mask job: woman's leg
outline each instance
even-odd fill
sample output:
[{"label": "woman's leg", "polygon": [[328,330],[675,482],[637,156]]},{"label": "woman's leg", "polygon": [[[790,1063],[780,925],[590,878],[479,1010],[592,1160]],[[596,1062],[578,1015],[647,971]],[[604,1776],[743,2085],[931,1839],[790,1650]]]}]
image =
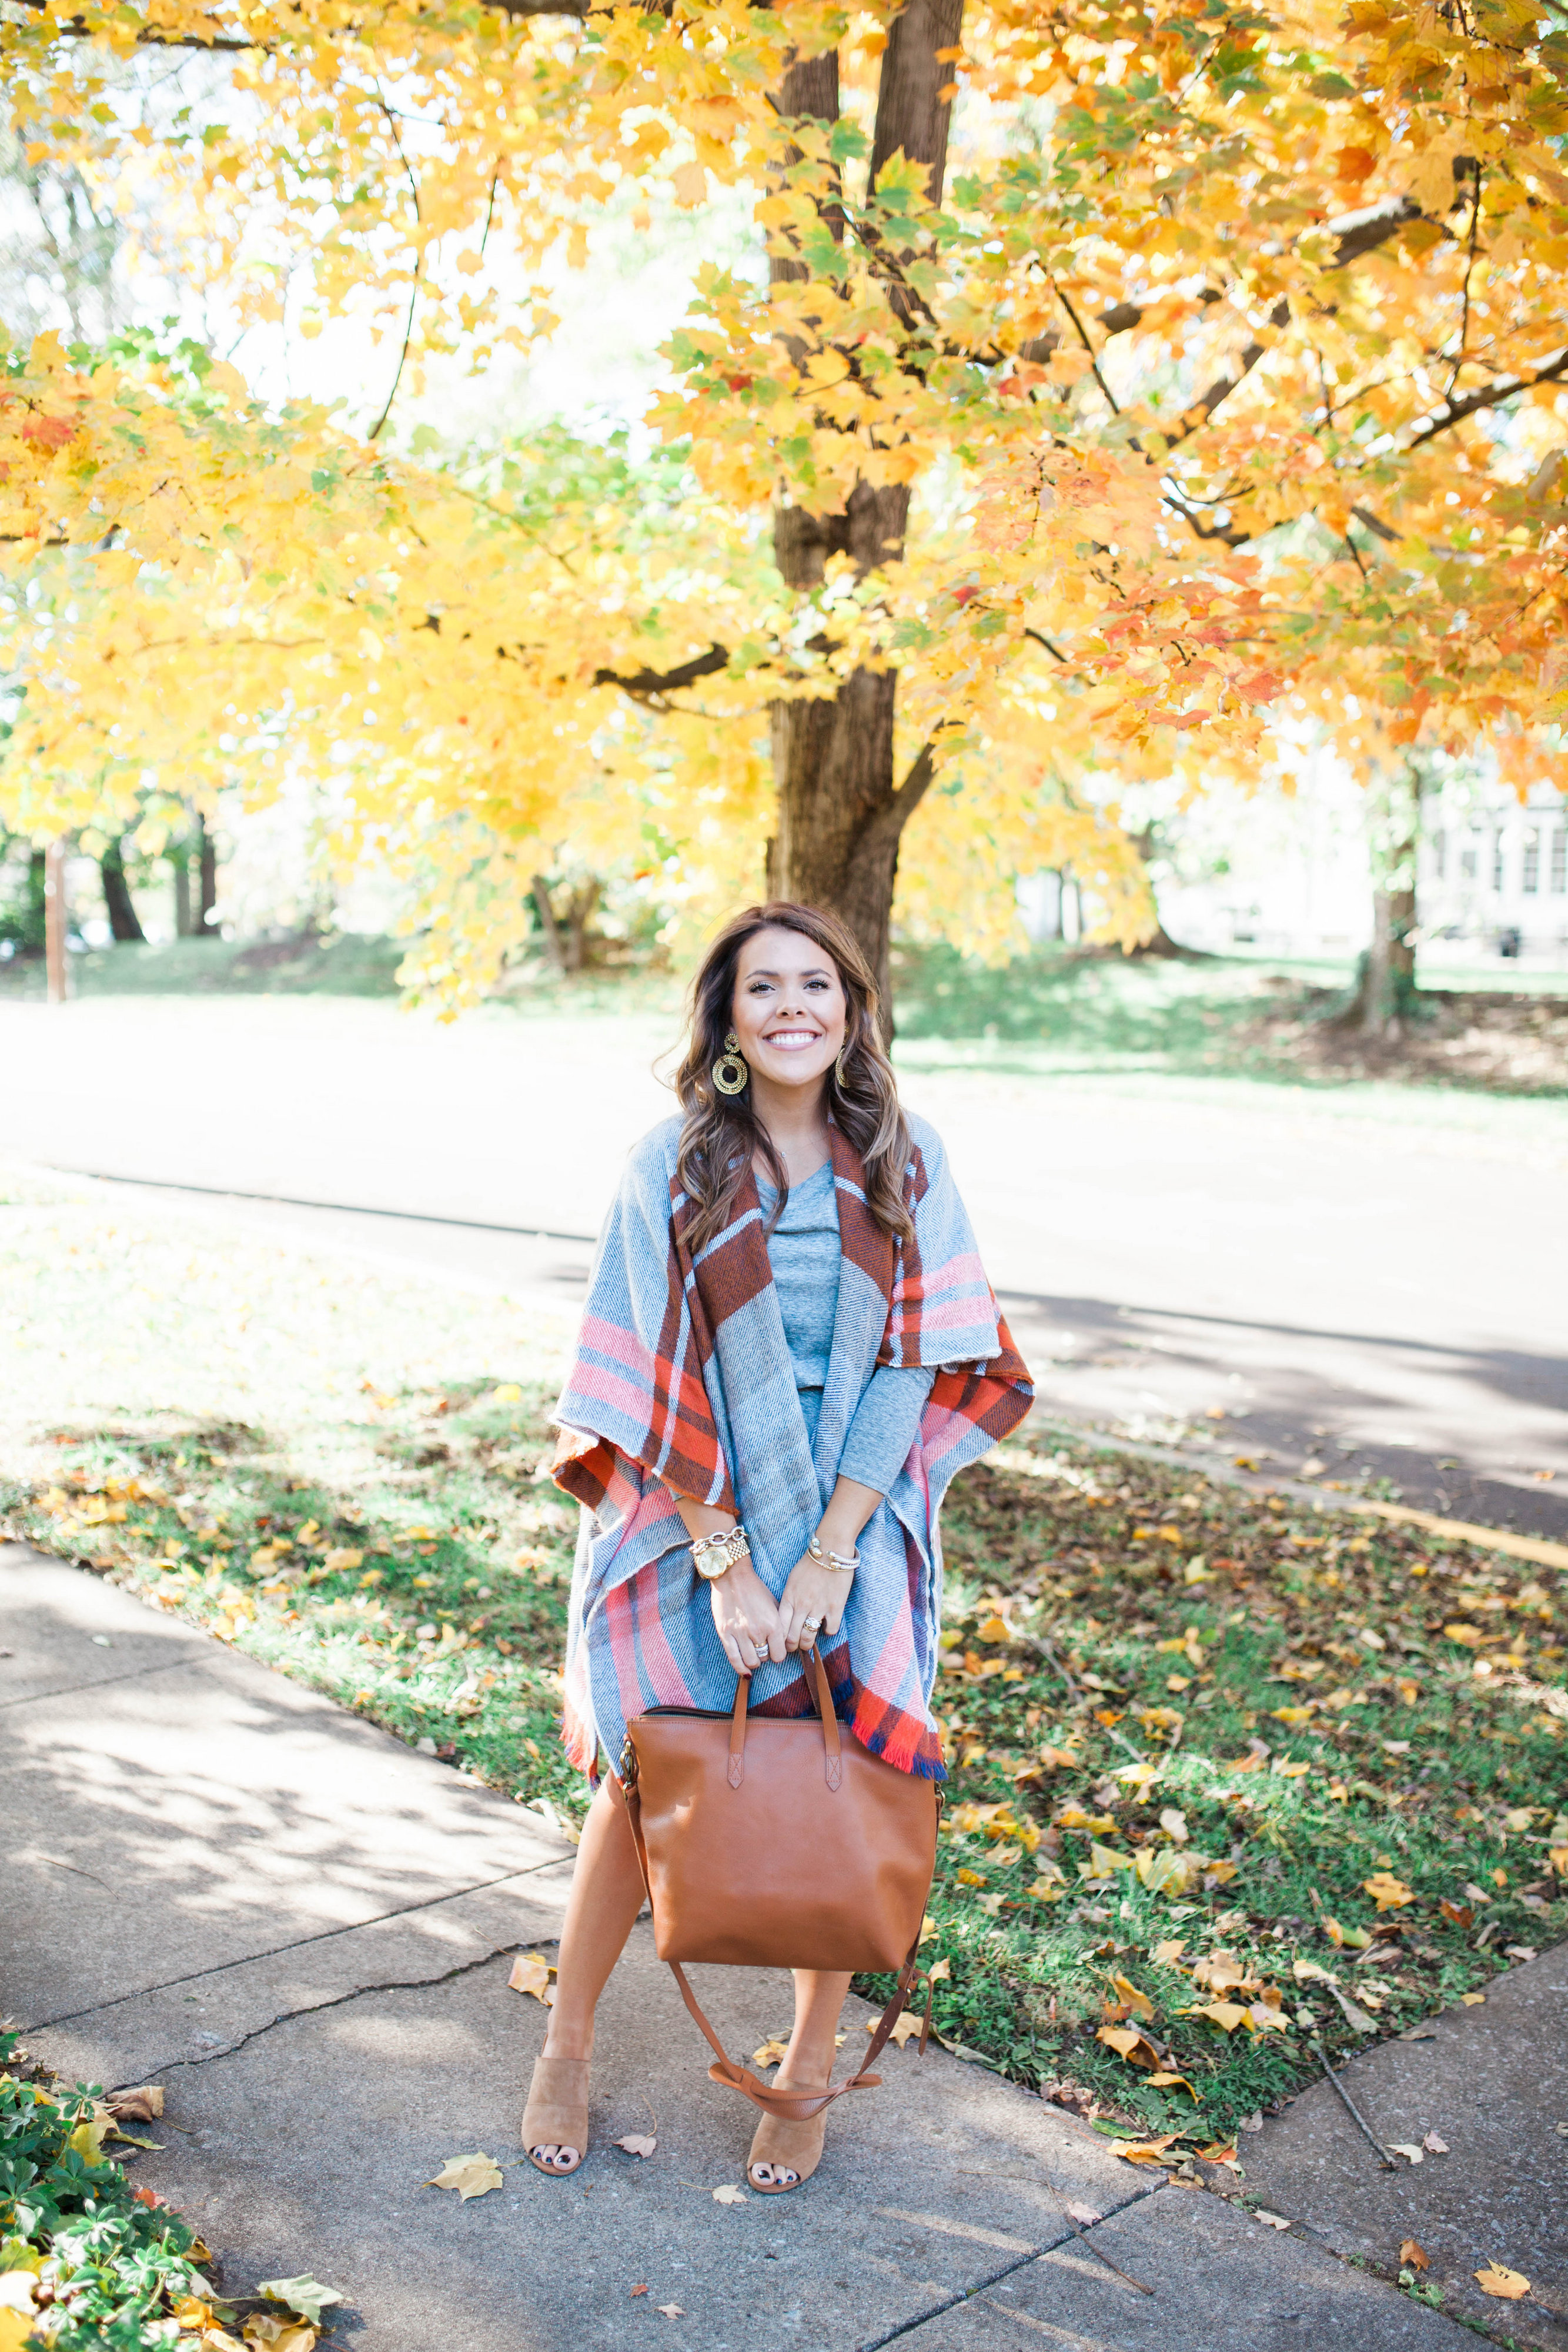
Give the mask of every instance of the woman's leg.
[{"label": "woman's leg", "polygon": [[[822,2089],[833,2072],[838,2024],[851,1979],[849,1972],[795,1970],[795,2020],[789,2048],[775,2079],[775,2088]],[[802,2168],[820,2152],[826,2115],[796,2125],[780,2118],[767,2118],[758,2137],[775,2146],[773,2158],[754,2156],[747,2171],[754,2186],[791,2187],[802,2177]],[[795,2165],[787,2160],[792,2153],[800,2158]],[[799,2147],[788,2145],[798,2138]]]},{"label": "woman's leg", "polygon": [[[544,2056],[586,2062],[592,2053],[596,2003],[623,1948],[643,1898],[644,1888],[623,1801],[609,1780],[604,1781],[592,1801],[580,1842],[559,1943],[556,1998],[549,2011]],[[584,2151],[563,2142],[548,2142],[530,2151],[553,2169],[573,2169]]]}]

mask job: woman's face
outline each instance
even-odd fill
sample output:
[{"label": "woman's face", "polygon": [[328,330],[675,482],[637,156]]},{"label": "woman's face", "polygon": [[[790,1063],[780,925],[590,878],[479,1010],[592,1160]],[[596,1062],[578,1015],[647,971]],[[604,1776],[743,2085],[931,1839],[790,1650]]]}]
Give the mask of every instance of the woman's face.
[{"label": "woman's face", "polygon": [[820,1085],[844,1043],[849,1007],[843,985],[832,958],[811,940],[789,929],[768,927],[755,934],[741,949],[730,1014],[742,1055],[763,1084],[789,1087]]}]

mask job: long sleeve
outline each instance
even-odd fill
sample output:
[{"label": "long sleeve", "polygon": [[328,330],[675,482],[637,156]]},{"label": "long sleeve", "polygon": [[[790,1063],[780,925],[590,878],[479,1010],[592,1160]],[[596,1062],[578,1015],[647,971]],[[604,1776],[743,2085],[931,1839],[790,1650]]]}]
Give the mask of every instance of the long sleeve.
[{"label": "long sleeve", "polygon": [[934,1367],[902,1368],[885,1365],[875,1369],[856,1409],[840,1457],[839,1474],[885,1496],[892,1488],[915,1439],[920,1419],[935,1378]]}]

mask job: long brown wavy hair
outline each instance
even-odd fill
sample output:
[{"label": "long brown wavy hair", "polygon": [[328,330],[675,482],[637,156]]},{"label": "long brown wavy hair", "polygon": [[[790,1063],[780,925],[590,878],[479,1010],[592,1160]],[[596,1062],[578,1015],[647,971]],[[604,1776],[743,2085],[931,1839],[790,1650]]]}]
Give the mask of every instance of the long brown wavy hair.
[{"label": "long brown wavy hair", "polygon": [[831,1118],[854,1147],[864,1166],[868,1203],[876,1221],[892,1237],[912,1238],[913,1223],[904,1201],[904,1180],[913,1146],[898,1096],[894,1070],[878,1035],[878,992],[866,960],[847,925],[830,912],[795,902],[772,902],[747,908],[732,919],[714,940],[691,985],[688,1041],[674,1080],[685,1118],[677,1152],[677,1175],[693,1210],[687,1234],[692,1249],[701,1249],[730,1223],[754,1156],[767,1168],[779,1196],[775,1222],[788,1198],[788,1178],[781,1160],[754,1106],[750,1088],[727,1097],[713,1086],[712,1066],[725,1053],[740,954],[747,942],[767,927],[783,928],[807,937],[831,959],[844,989],[848,1010],[841,1083],[836,1066],[827,1076],[827,1103]]}]

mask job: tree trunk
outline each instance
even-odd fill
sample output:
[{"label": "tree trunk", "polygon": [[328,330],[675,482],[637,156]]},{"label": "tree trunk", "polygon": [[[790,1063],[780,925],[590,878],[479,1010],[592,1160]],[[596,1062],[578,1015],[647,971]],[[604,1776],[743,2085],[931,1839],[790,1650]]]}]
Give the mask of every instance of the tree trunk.
[{"label": "tree trunk", "polygon": [[99,861],[104,898],[112,938],[116,943],[145,943],[145,934],[135,909],[124,867],[122,843],[114,840],[105,850]]},{"label": "tree trunk", "polygon": [[1145,870],[1145,878],[1155,916],[1154,932],[1139,943],[1133,952],[1137,957],[1174,958],[1186,956],[1188,952],[1167,933],[1159,911],[1156,891],[1147,871],[1156,846],[1155,824],[1151,821],[1137,834],[1130,836]]},{"label": "tree trunk", "polygon": [[193,930],[189,853],[182,846],[172,856],[173,874],[176,936],[183,939],[190,936]]},{"label": "tree trunk", "polygon": [[1413,759],[1402,776],[1376,786],[1370,826],[1374,885],[1373,940],[1360,965],[1355,992],[1337,1024],[1373,1036],[1397,1039],[1416,999],[1416,877],[1422,774]]},{"label": "tree trunk", "polygon": [[[901,830],[928,785],[934,764],[927,748],[900,785],[894,774],[895,672],[862,669],[852,673],[834,698],[775,703],[770,731],[779,819],[767,866],[771,893],[830,908],[850,924],[876,977],[884,1027],[890,1031],[889,942],[891,911]],[[871,168],[872,179],[897,151],[928,166],[931,201],[942,200],[950,105],[936,95],[951,79],[951,63],[937,62],[936,51],[958,46],[964,0],[911,0],[892,26],[883,58]],[[829,554],[847,553],[860,576],[902,557],[909,509],[908,486],[873,487],[858,483],[842,515],[818,517],[787,505],[775,509],[774,555],[789,588],[806,592],[821,582]],[[839,110],[838,59],[833,53],[791,66],[779,97],[781,114],[834,120]],[[806,272],[785,255],[769,261],[772,282],[800,279]]]},{"label": "tree trunk", "polygon": [[213,938],[219,936],[215,921],[217,858],[215,842],[204,819],[198,817],[197,836],[199,854],[199,898],[194,936]]},{"label": "tree trunk", "polygon": [[45,908],[47,999],[52,1004],[67,1003],[69,992],[68,939],[69,919],[67,883],[68,844],[63,839],[51,844],[45,853]]}]

